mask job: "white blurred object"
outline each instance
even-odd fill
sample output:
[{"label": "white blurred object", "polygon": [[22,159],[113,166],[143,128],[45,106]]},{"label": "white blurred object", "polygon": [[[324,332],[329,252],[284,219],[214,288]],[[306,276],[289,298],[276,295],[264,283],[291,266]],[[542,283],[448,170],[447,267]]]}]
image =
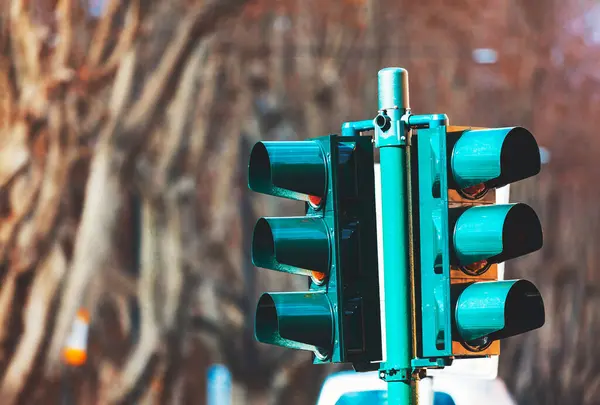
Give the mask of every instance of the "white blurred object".
[{"label": "white blurred object", "polygon": [[472,51],[472,57],[475,62],[479,64],[495,64],[498,59],[498,54],[496,50],[489,48],[479,48]]},{"label": "white blurred object", "polygon": [[279,32],[284,32],[288,31],[291,27],[292,26],[291,21],[287,16],[284,15],[280,15],[275,18],[273,23],[274,27],[275,30]]},{"label": "white blurred object", "polygon": [[417,391],[419,400],[418,405],[434,405],[434,383],[433,378],[429,377],[425,377],[427,378],[423,378],[417,382]]},{"label": "white blurred object", "polygon": [[351,371],[345,371],[332,374],[325,379],[317,401],[317,405],[334,405],[343,394],[351,392],[380,391],[387,391],[387,383],[378,378],[378,372],[371,372],[359,373]]},{"label": "white blurred object", "polygon": [[379,284],[380,300],[381,322],[382,344],[382,361],[386,361],[386,344],[385,321],[384,283],[383,262],[383,242],[382,238],[381,195],[381,182],[380,165],[375,163],[374,173],[375,183],[376,217],[377,236],[378,256],[378,266]]},{"label": "white blurred object", "polygon": [[91,16],[96,18],[100,18],[103,14],[108,1],[104,0],[88,0],[88,10]]},{"label": "white blurred object", "polygon": [[575,18],[569,21],[566,27],[568,33],[582,37],[584,40],[586,45],[591,46],[600,45],[600,4],[594,4]]},{"label": "white blurred object", "polygon": [[551,154],[549,150],[544,147],[539,147],[540,152],[540,156],[541,164],[545,164],[549,163],[551,158]]}]

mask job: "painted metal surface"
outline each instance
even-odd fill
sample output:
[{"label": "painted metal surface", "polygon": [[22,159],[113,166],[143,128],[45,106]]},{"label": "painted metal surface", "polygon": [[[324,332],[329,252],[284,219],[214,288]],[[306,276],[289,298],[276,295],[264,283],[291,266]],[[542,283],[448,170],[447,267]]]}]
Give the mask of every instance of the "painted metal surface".
[{"label": "painted metal surface", "polygon": [[[544,323],[545,316],[543,304],[539,290],[530,282],[525,280],[507,280],[503,281],[479,282],[466,285],[458,297],[455,309],[455,318],[457,330],[463,340],[469,342],[486,337],[490,339],[500,339],[520,334],[541,327]],[[453,285],[456,289],[461,289],[461,285]]]},{"label": "painted metal surface", "polygon": [[[384,264],[386,343],[386,362],[382,364],[381,373],[388,382],[389,401],[394,404],[405,405],[413,403],[415,387],[414,382],[410,377],[412,352],[411,335],[412,328],[411,321],[408,229],[408,198],[406,163],[405,129],[405,124],[402,120],[409,106],[408,93],[408,75],[406,70],[399,68],[389,68],[378,71],[378,99],[380,114],[375,120],[375,145],[380,148],[380,157],[382,200],[382,240],[384,248],[383,260]],[[400,378],[394,378],[395,374],[399,374]]]},{"label": "painted metal surface", "polygon": [[[543,301],[534,285],[524,280],[481,282],[490,278],[485,273],[492,265],[533,252],[541,248],[543,241],[541,225],[535,211],[525,204],[491,204],[485,197],[487,191],[537,174],[540,170],[540,151],[533,135],[522,127],[476,129],[465,127],[449,127],[447,117],[440,115],[408,115],[402,118],[413,133],[409,141],[416,149],[416,162],[411,171],[413,190],[410,202],[413,214],[415,266],[418,294],[416,298],[416,328],[418,335],[417,351],[411,363],[414,368],[444,367],[453,361],[457,345],[461,347],[460,355],[478,356],[496,340],[522,333],[540,327],[544,321]],[[448,196],[453,193],[460,196],[460,201],[450,203]],[[516,303],[528,307],[519,314]],[[394,127],[380,119],[382,125]],[[386,191],[382,180],[382,192]]]},{"label": "painted metal surface", "polygon": [[418,193],[415,197],[419,215],[418,228],[420,252],[418,267],[420,271],[421,333],[420,358],[450,357],[452,353],[452,317],[450,303],[450,264],[448,210],[446,143],[446,132],[447,116],[432,116],[411,117],[409,122],[419,124],[424,128],[418,130],[417,143]]},{"label": "painted metal surface", "polygon": [[504,204],[500,205],[476,206],[464,210],[455,223],[453,230],[453,247],[457,265],[466,265],[485,260],[489,263],[498,263],[521,256],[539,250],[542,246],[543,240],[541,224],[534,210],[524,204]]},{"label": "painted metal surface", "polygon": [[320,356],[324,358],[330,354],[334,335],[334,317],[332,305],[326,292],[320,291],[318,292],[302,292],[268,293],[263,294],[258,303],[256,315],[256,338],[260,342],[290,348],[314,351]]},{"label": "painted metal surface", "polygon": [[312,276],[313,271],[329,274],[331,248],[329,233],[326,223],[321,217],[295,217],[273,218],[268,217],[259,219],[254,229],[252,252],[253,265],[259,267],[297,274]]},{"label": "painted metal surface", "polygon": [[459,188],[466,188],[484,183],[490,187],[498,187],[518,181],[535,175],[540,172],[540,150],[534,137],[529,131],[521,127],[510,127],[506,128],[495,128],[464,131],[451,147],[450,166],[453,180]]},{"label": "painted metal surface", "polygon": [[341,136],[358,136],[362,132],[370,131],[374,129],[374,125],[372,120],[364,120],[362,121],[358,121],[346,122],[342,124],[341,129]]},{"label": "painted metal surface", "polygon": [[326,193],[327,181],[327,167],[322,144],[316,141],[282,141],[258,142],[253,148],[250,156],[249,171],[249,188],[257,192],[285,198],[308,201],[309,196],[323,197]]}]

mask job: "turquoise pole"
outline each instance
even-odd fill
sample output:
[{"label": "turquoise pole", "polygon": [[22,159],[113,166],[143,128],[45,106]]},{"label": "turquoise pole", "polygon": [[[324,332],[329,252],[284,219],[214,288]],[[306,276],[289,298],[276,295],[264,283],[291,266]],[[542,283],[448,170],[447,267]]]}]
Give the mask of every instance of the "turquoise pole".
[{"label": "turquoise pole", "polygon": [[405,123],[401,119],[409,107],[407,70],[399,68],[388,68],[378,71],[379,116],[375,119],[376,129],[376,144],[380,149],[381,190],[382,194],[382,225],[384,258],[385,315],[386,337],[386,360],[381,372],[387,374],[389,403],[395,405],[409,405],[413,403],[415,385],[411,380],[411,328],[410,279],[408,233],[408,198],[406,166],[406,158],[407,152]]}]

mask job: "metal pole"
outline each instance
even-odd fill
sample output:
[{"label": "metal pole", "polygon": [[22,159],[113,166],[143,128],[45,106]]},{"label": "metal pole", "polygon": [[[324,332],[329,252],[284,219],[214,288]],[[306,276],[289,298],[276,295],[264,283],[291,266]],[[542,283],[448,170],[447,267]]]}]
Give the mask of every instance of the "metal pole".
[{"label": "metal pole", "polygon": [[379,71],[378,82],[379,115],[374,119],[375,129],[376,147],[380,148],[380,160],[382,203],[382,220],[385,302],[386,348],[386,360],[380,371],[381,378],[388,382],[388,395],[389,403],[395,405],[408,405],[416,403],[415,384],[412,378],[411,360],[412,356],[411,325],[409,248],[408,239],[409,225],[406,159],[407,155],[407,138],[406,121],[402,120],[409,109],[407,71],[400,68],[387,68]]},{"label": "metal pole", "polygon": [[355,136],[360,135],[361,132],[373,130],[374,129],[372,120],[366,120],[364,121],[344,122],[341,128],[341,132],[342,136]]}]

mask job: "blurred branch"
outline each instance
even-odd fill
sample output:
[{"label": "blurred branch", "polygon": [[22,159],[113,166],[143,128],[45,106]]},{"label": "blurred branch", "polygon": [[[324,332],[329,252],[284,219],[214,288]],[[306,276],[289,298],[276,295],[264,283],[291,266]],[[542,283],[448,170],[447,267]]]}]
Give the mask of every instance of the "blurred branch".
[{"label": "blurred branch", "polygon": [[55,293],[58,289],[67,266],[67,262],[60,244],[56,242],[49,253],[40,264],[34,279],[24,313],[24,333],[19,342],[2,381],[1,391],[3,404],[11,405],[16,402],[20,393],[31,394],[34,388],[35,383],[32,379],[32,373],[39,368],[45,357],[40,356],[48,337],[45,332],[51,320],[50,312],[55,308],[52,304],[55,299]]},{"label": "blurred branch", "polygon": [[[131,0],[128,5],[120,1],[112,0],[110,2],[91,43],[91,48],[88,54],[87,64],[83,67],[80,73],[80,77],[85,83],[88,89],[92,89],[101,88],[117,72],[123,57],[131,48],[138,35],[143,16],[141,11],[140,0]],[[104,63],[102,62],[103,56],[106,51],[110,37],[111,30],[114,24],[114,20],[117,13],[123,7],[127,7],[125,19],[125,26],[118,38],[114,48]]]},{"label": "blurred branch", "polygon": [[15,128],[11,132],[9,138],[8,133],[4,132],[1,137],[2,145],[0,148],[0,190],[5,190],[7,184],[11,181],[20,173],[25,170],[30,161],[31,156],[27,146],[27,137],[28,133],[26,128],[23,124],[22,126]]},{"label": "blurred branch", "polygon": [[121,373],[118,386],[108,387],[110,391],[109,397],[111,403],[126,403],[135,402],[135,398],[140,395],[140,388],[151,379],[153,372],[152,367],[157,359],[153,359],[160,337],[160,330],[157,321],[156,309],[157,305],[155,291],[162,265],[160,238],[161,228],[160,211],[144,200],[142,206],[142,226],[143,234],[141,252],[141,262],[140,279],[138,285],[138,299],[140,311],[140,337],[135,348],[123,367]]},{"label": "blurred branch", "polygon": [[132,138],[127,141],[134,148],[140,142],[148,129],[154,125],[158,116],[157,112],[164,109],[165,105],[171,98],[186,62],[200,40],[212,32],[220,21],[236,12],[248,0],[212,0],[202,7],[197,8],[180,24],[179,29],[157,68],[150,77],[140,97],[139,101],[132,106],[131,111],[125,123],[123,137]]},{"label": "blurred branch", "polygon": [[197,283],[182,257],[184,252],[189,249],[190,244],[194,237],[184,232],[186,225],[195,224],[194,211],[190,203],[193,199],[194,184],[187,183],[179,186],[169,197],[166,204],[167,222],[166,231],[163,235],[163,246],[164,252],[163,259],[170,258],[162,262],[161,271],[163,288],[165,300],[162,310],[162,328],[166,338],[166,355],[164,359],[165,366],[160,403],[166,403],[172,398],[179,374],[179,364],[182,360],[183,352],[183,342],[186,336],[189,310],[192,293],[195,289]]},{"label": "blurred branch", "polygon": [[[138,1],[132,1],[128,4],[121,1],[110,0],[106,4],[103,14],[94,33],[87,56],[87,66],[96,66],[100,65],[105,54],[113,31],[113,26],[116,15],[121,8],[129,6],[129,11],[139,7]],[[134,32],[136,31],[131,29],[130,32]],[[120,38],[127,37],[127,36],[120,36]]]},{"label": "blurred branch", "polygon": [[55,238],[61,204],[61,198],[68,184],[68,175],[70,171],[70,167],[73,162],[72,155],[68,149],[70,145],[63,140],[66,130],[62,113],[57,105],[52,105],[50,109],[48,130],[47,134],[49,143],[43,179],[32,218],[23,225],[31,228],[31,232],[27,233],[22,231],[15,247],[15,257],[19,259],[13,265],[14,271],[20,272],[32,269],[36,262],[44,256],[49,244]]},{"label": "blurred branch", "polygon": [[[177,95],[172,105],[169,118],[169,130],[167,139],[160,143],[165,146],[161,150],[161,158],[157,165],[157,172],[155,177],[155,193],[165,190],[171,184],[183,175],[186,168],[183,164],[185,154],[188,149],[192,132],[195,113],[199,102],[197,91],[201,77],[199,73],[207,53],[209,44],[201,43],[192,56],[183,74]],[[212,83],[205,81],[203,91],[208,86],[212,86]],[[189,155],[195,151],[189,151]]]},{"label": "blurred branch", "polygon": [[53,68],[60,69],[67,65],[68,65],[72,50],[74,37],[73,29],[74,27],[74,18],[73,14],[81,3],[81,1],[71,0],[58,0],[55,11],[58,26],[57,33],[59,39],[60,37],[53,56]]}]

